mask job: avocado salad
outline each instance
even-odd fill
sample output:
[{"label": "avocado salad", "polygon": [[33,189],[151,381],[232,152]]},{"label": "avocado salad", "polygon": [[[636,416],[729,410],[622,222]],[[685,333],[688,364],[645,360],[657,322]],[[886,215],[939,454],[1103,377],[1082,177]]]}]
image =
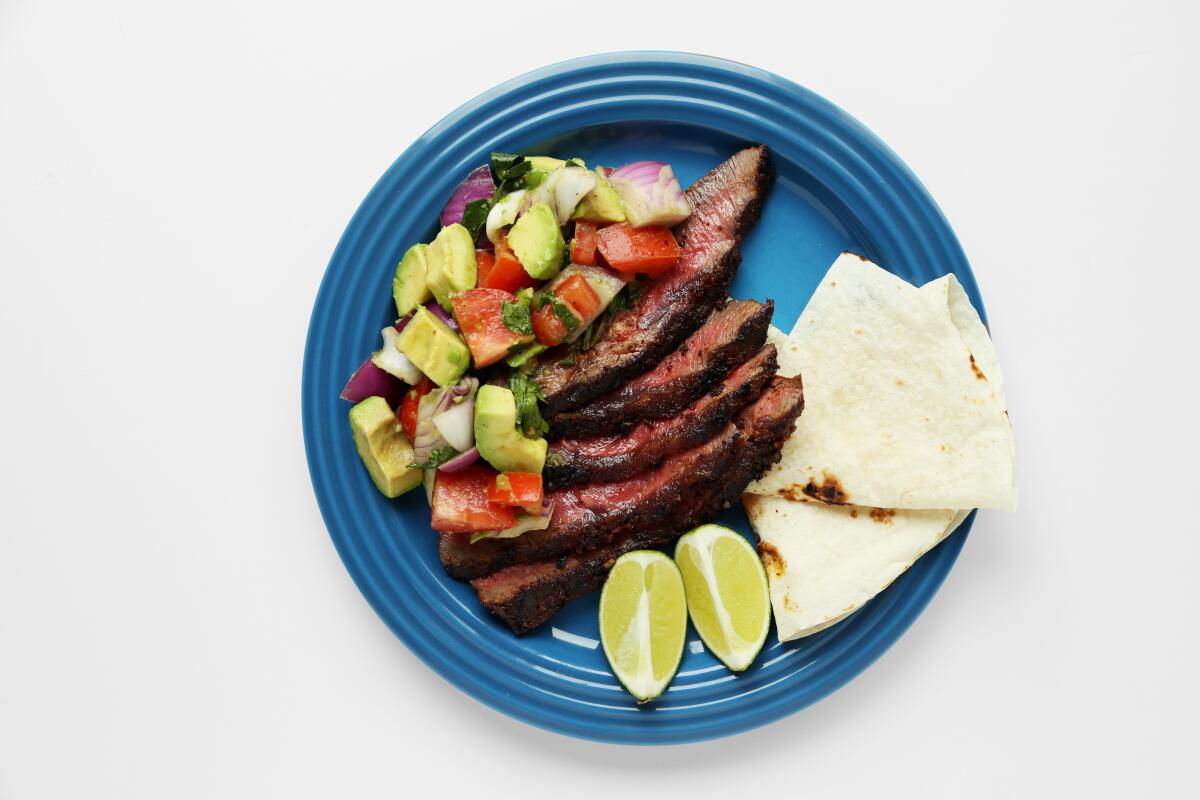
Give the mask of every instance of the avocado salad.
[{"label": "avocado salad", "polygon": [[468,534],[472,539],[507,538],[550,527],[555,509],[543,488],[548,426],[538,405],[544,398],[535,377],[538,364],[550,360],[570,366],[574,355],[598,342],[614,316],[640,294],[639,278],[655,278],[674,268],[681,252],[671,230],[692,212],[670,164],[643,160],[614,169],[588,166],[581,160],[493,153],[489,164],[473,169],[452,193],[440,216],[440,229],[431,242],[413,244],[398,262],[392,287],[398,321],[381,332],[382,344],[353,374],[340,396],[354,404],[348,416],[355,446],[375,486],[389,499],[423,486],[432,511],[431,527],[438,532]]}]

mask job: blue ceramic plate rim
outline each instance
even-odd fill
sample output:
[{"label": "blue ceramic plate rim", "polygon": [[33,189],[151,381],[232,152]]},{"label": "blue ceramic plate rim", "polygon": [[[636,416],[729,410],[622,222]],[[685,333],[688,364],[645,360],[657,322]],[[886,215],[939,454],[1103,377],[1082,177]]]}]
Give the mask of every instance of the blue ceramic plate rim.
[{"label": "blue ceramic plate rim", "polygon": [[[778,157],[798,158],[830,195],[869,256],[900,273],[930,278],[953,271],[983,315],[983,307],[971,269],[950,226],[926,190],[897,156],[865,127],[832,104],[791,81],[750,66],[701,55],[667,52],[627,52],[591,56],[563,62],[514,78],[473,99],[436,124],[403,153],[374,186],[340,238],[318,292],[308,330],[302,382],[302,419],[311,479],[325,523],[341,559],[368,603],[415,655],[449,682],[486,705],[533,726],[585,739],[626,744],[676,744],[731,735],[781,719],[830,694],[867,668],[907,630],[933,597],[960,552],[974,516],[891,587],[885,600],[849,639],[823,654],[817,670],[795,691],[778,690],[707,717],[680,717],[680,723],[645,729],[581,715],[579,705],[535,685],[519,664],[484,665],[489,655],[468,632],[453,630],[437,619],[436,607],[424,597],[407,597],[401,614],[372,561],[363,559],[353,522],[369,512],[346,504],[349,493],[333,465],[330,448],[347,436],[344,429],[332,430],[326,406],[337,387],[329,378],[329,342],[346,328],[346,308],[337,308],[348,274],[363,273],[361,251],[377,243],[381,233],[378,217],[405,185],[422,185],[430,199],[406,208],[416,217],[433,219],[455,181],[501,139],[540,140],[604,122],[664,121],[725,129],[750,141],[765,141]],[[481,661],[463,656],[474,648]]]}]

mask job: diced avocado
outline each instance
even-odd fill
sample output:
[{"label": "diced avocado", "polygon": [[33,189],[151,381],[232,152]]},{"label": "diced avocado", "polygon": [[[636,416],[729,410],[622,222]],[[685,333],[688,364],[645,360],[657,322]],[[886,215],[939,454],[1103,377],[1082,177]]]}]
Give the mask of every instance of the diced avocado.
[{"label": "diced avocado", "polygon": [[556,214],[546,202],[538,202],[525,212],[510,229],[507,241],[525,270],[531,277],[541,280],[553,278],[561,268],[565,248],[565,244]]},{"label": "diced avocado", "polygon": [[545,438],[528,438],[517,427],[517,414],[514,396],[510,389],[493,385],[483,385],[479,390],[476,399],[474,426],[477,447],[481,456],[496,469],[502,472],[525,472],[542,473],[548,446]]},{"label": "diced avocado", "polygon": [[403,317],[408,315],[417,307],[429,301],[432,296],[427,283],[427,259],[429,246],[422,243],[411,246],[398,264],[393,282],[393,294],[398,316]]},{"label": "diced avocado", "polygon": [[428,286],[433,296],[447,311],[451,310],[451,297],[459,292],[474,288],[477,276],[477,268],[474,241],[465,227],[457,222],[441,229],[429,248],[426,261]]},{"label": "diced avocado", "polygon": [[525,160],[529,162],[533,169],[548,174],[565,165],[565,160],[547,156],[526,156]]},{"label": "diced avocado", "polygon": [[395,347],[413,362],[424,374],[441,387],[455,384],[466,370],[470,360],[469,350],[461,338],[443,322],[425,308],[418,306],[413,316],[396,340]]},{"label": "diced avocado", "polygon": [[619,197],[615,191],[598,168],[595,171],[597,178],[596,185],[577,206],[571,218],[576,220],[581,219],[599,223],[613,223],[625,221],[626,216]]},{"label": "diced avocado", "polygon": [[413,467],[414,451],[393,411],[382,397],[372,396],[355,405],[349,412],[349,420],[357,451],[379,491],[389,498],[394,498],[421,484],[423,475],[421,469]]}]

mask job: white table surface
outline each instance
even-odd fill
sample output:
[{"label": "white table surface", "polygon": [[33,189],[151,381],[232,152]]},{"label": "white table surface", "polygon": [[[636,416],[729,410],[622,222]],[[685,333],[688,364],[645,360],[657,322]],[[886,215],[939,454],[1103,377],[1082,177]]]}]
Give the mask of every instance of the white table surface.
[{"label": "white table surface", "polygon": [[[1196,382],[1200,208],[1200,14],[1195,3],[912,4],[790,4],[785,16],[750,2],[670,14],[650,3],[399,4],[4,2],[0,3],[0,337],[5,392],[0,407],[0,798],[427,797],[753,796],[772,787],[787,796],[1006,797],[1196,796],[1200,528]],[[863,121],[904,157],[945,210],[969,255],[988,305],[1017,433],[1023,493],[1019,514],[982,513],[958,564],[925,614],[877,664],[835,695],[779,724],[729,740],[663,750],[600,746],[536,731],[477,704],[423,667],[373,614],[342,567],[320,520],[305,466],[297,396],[309,308],[335,241],[371,183],[418,134],[472,95],[525,70],[587,52],[635,48],[686,49],[752,62],[809,86]]]}]

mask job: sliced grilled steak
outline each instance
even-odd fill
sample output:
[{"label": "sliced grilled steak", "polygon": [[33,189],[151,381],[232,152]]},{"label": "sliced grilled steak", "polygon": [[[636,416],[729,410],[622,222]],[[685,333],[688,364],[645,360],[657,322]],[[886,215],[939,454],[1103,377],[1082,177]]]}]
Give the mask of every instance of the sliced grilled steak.
[{"label": "sliced grilled steak", "polygon": [[674,230],[682,250],[678,264],[662,278],[649,282],[632,307],[619,313],[600,340],[589,349],[572,352],[571,366],[563,366],[560,358],[547,359],[535,376],[546,396],[547,417],[594,399],[613,387],[649,369],[671,351],[720,303],[741,259],[736,243],[757,219],[774,172],[765,145],[739,151],[686,191],[693,214]]},{"label": "sliced grilled steak", "polygon": [[762,304],[750,300],[730,301],[717,310],[672,353],[656,366],[603,396],[576,409],[560,413],[550,419],[552,436],[579,436],[618,433],[629,430],[643,420],[665,420],[676,416],[720,382],[732,368],[743,362],[762,347],[773,312],[773,301]]},{"label": "sliced grilled steak", "polygon": [[486,539],[472,544],[466,534],[442,534],[439,545],[440,558],[448,574],[459,579],[477,578],[509,565],[531,562],[601,547],[634,527],[656,527],[666,514],[714,480],[726,466],[741,434],[731,422],[714,437],[698,446],[667,458],[655,469],[621,481],[594,484],[547,493],[547,498],[556,504],[550,528],[539,531],[530,531],[511,539]]},{"label": "sliced grilled steak", "polygon": [[779,459],[784,440],[790,435],[803,408],[803,393],[800,378],[776,377],[757,402],[739,414],[737,424],[743,435],[737,444],[738,453],[718,478],[699,496],[683,500],[674,508],[668,522],[656,529],[640,528],[609,545],[590,552],[576,554],[563,559],[510,567],[471,582],[483,606],[503,621],[517,636],[526,633],[544,622],[569,602],[600,587],[613,563],[621,554],[638,549],[667,547],[682,533],[714,515],[737,498],[748,484],[762,475]]},{"label": "sliced grilled steak", "polygon": [[708,440],[759,394],[778,369],[775,346],[769,344],[726,376],[722,383],[693,402],[691,406],[669,419],[644,421],[625,434],[571,438],[551,443],[543,475],[549,488],[558,488],[585,483],[619,480],[653,468],[669,455],[695,447]]}]

